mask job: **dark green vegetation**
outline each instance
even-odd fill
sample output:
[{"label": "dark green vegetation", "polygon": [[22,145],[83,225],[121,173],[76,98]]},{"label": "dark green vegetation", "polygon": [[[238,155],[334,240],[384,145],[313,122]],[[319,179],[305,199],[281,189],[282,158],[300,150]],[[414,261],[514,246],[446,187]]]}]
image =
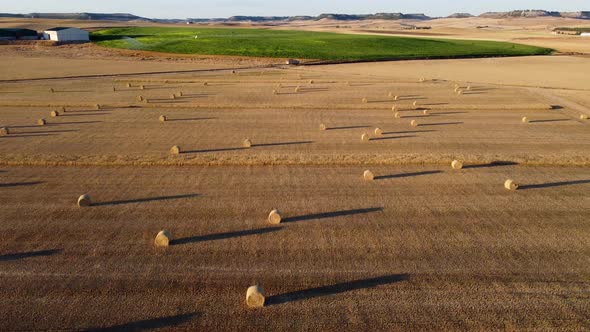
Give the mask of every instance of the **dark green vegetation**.
[{"label": "dark green vegetation", "polygon": [[562,27],[554,29],[556,31],[574,31],[578,33],[579,34],[586,32],[590,32],[590,27]]},{"label": "dark green vegetation", "polygon": [[354,61],[411,58],[439,58],[539,55],[551,53],[550,49],[500,42],[433,39],[343,34],[316,32],[252,29],[203,28],[116,28],[102,30],[92,33],[92,39],[99,45],[109,47],[144,50],[173,53],[248,56]]}]

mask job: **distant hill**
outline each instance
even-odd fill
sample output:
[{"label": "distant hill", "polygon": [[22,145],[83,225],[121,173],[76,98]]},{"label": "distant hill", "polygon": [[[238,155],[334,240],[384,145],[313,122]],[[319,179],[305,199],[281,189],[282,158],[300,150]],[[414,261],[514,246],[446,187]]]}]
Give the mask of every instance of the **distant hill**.
[{"label": "distant hill", "polygon": [[516,11],[504,12],[489,12],[479,15],[480,17],[489,18],[507,18],[524,17],[528,18],[543,17],[561,17],[565,18],[586,19],[590,19],[590,11],[568,12],[562,12],[539,10],[514,10]]},{"label": "distant hill", "polygon": [[[286,22],[298,20],[318,20],[327,19],[339,21],[368,20],[400,20],[404,19],[411,20],[430,20],[435,18],[422,14],[387,13],[365,14],[345,14],[327,13],[316,16],[234,16],[227,18],[199,18],[177,19],[167,19],[147,18],[125,13],[40,13],[20,14],[0,13],[0,17],[15,18],[69,19],[78,20],[134,21],[154,22],[165,23],[214,23],[225,22],[229,23],[250,22]],[[566,12],[562,12],[539,10],[516,10],[508,12],[489,12],[479,15],[479,17],[490,18],[535,17],[557,17],[583,19],[590,19],[590,11]],[[468,13],[456,13],[447,17],[451,18],[468,18],[474,16]]]}]

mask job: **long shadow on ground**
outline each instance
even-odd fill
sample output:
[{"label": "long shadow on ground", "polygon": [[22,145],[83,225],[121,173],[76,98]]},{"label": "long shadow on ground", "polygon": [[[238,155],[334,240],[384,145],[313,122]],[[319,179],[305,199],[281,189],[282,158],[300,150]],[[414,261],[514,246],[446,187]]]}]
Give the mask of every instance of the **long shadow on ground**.
[{"label": "long shadow on ground", "polygon": [[157,201],[162,201],[173,200],[178,199],[193,198],[201,196],[201,194],[185,194],[187,195],[164,196],[145,198],[126,200],[120,200],[116,201],[104,202],[92,203],[92,206],[111,206],[128,204],[137,203],[143,203]]},{"label": "long shadow on ground", "polygon": [[414,138],[419,136],[413,135],[407,135],[405,136],[399,136],[387,137],[371,138],[368,140],[373,141],[389,140],[394,139],[410,138]]},{"label": "long shadow on ground", "polygon": [[124,324],[101,328],[91,328],[83,330],[84,331],[94,332],[115,331],[145,331],[155,329],[170,329],[174,327],[189,321],[194,318],[200,315],[199,313],[191,313],[187,314],[184,314],[137,321]]},{"label": "long shadow on ground", "polygon": [[57,254],[63,251],[62,249],[53,249],[51,250],[46,250],[29,252],[19,253],[8,254],[0,255],[0,262],[17,260],[36,257],[41,257],[50,256],[56,254]]},{"label": "long shadow on ground", "polygon": [[519,190],[536,189],[548,188],[564,186],[586,184],[590,183],[590,180],[579,180],[575,181],[568,181],[560,182],[548,183],[529,185],[523,185],[519,187]]},{"label": "long shadow on ground", "polygon": [[338,294],[361,289],[371,288],[383,285],[392,284],[410,279],[408,274],[394,274],[374,278],[364,279],[340,283],[332,285],[312,288],[282,294],[269,297],[266,298],[265,305],[271,306],[291,302],[325,296]]},{"label": "long shadow on ground", "polygon": [[377,176],[373,179],[378,180],[390,179],[399,178],[412,177],[425,175],[429,175],[443,173],[443,172],[439,170],[434,170],[436,171],[427,171],[411,173],[406,173],[389,175]]},{"label": "long shadow on ground", "polygon": [[463,122],[446,122],[444,123],[435,123],[419,124],[420,127],[433,126],[453,125],[457,125],[465,123]]},{"label": "long shadow on ground", "polygon": [[189,237],[172,240],[170,243],[172,245],[179,245],[209,241],[219,240],[238,237],[264,234],[279,231],[284,227],[269,227],[271,228],[266,228],[251,230],[240,231],[221,233]]},{"label": "long shadow on ground", "polygon": [[383,211],[385,209],[382,207],[376,207],[374,208],[356,209],[350,210],[346,210],[329,212],[299,216],[287,218],[283,218],[282,222],[286,223],[293,222],[307,221],[321,219],[333,218],[345,216],[364,214]]},{"label": "long shadow on ground", "polygon": [[350,126],[334,127],[326,128],[326,130],[338,130],[355,129],[368,128],[371,126],[366,126],[361,125],[357,126]]},{"label": "long shadow on ground", "polygon": [[25,186],[32,186],[44,183],[43,181],[37,181],[33,182],[25,182],[7,183],[0,183],[0,188],[14,187]]},{"label": "long shadow on ground", "polygon": [[493,161],[493,162],[486,164],[472,165],[468,165],[463,167],[464,169],[468,169],[487,168],[497,167],[510,166],[515,166],[519,164],[515,162],[505,161]]}]

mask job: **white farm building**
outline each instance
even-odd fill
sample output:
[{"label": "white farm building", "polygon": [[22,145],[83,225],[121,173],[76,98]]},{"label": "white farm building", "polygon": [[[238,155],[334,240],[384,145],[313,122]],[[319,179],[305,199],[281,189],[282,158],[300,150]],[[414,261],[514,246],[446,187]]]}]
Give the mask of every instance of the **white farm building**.
[{"label": "white farm building", "polygon": [[590,37],[590,32],[585,32],[580,34],[582,35],[580,36],[585,37]]},{"label": "white farm building", "polygon": [[89,41],[89,33],[84,30],[76,28],[61,27],[57,27],[51,29],[45,30],[43,34],[43,39],[47,40],[58,41]]}]

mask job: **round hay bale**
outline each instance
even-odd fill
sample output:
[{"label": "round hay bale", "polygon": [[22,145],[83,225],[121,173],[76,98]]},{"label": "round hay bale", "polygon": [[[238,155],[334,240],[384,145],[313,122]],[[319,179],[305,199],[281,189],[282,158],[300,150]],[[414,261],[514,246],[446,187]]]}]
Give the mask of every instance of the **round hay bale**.
[{"label": "round hay bale", "polygon": [[412,105],[415,107],[419,104],[418,103],[417,101],[414,101]]},{"label": "round hay bale", "polygon": [[160,123],[161,122],[165,122],[167,121],[167,117],[165,115],[161,115],[159,118]]},{"label": "round hay bale", "polygon": [[458,90],[457,93],[459,95],[463,95],[463,90]]},{"label": "round hay bale", "polygon": [[396,112],[394,115],[395,118],[397,119],[401,119],[401,113],[400,112]]},{"label": "round hay bale", "polygon": [[521,123],[529,123],[530,121],[527,117],[523,117],[521,121],[523,122]]},{"label": "round hay bale", "polygon": [[283,87],[282,83],[279,83],[277,86],[278,89],[281,89]]},{"label": "round hay bale", "polygon": [[101,105],[99,104],[95,104],[94,106],[96,110],[101,110]]},{"label": "round hay bale", "polygon": [[471,86],[469,84],[466,89],[466,90],[470,91],[471,90]]},{"label": "round hay bale", "polygon": [[143,90],[145,90],[145,86],[144,85],[140,85],[140,89]]},{"label": "round hay bale", "polygon": [[49,88],[50,93],[54,93],[56,91],[52,88]]},{"label": "round hay bale", "polygon": [[279,93],[280,92],[276,89],[274,89],[273,92],[274,95],[278,95]]},{"label": "round hay bale", "polygon": [[397,109],[397,108],[394,104],[394,107],[393,105],[391,109],[394,113]]},{"label": "round hay bale", "polygon": [[393,92],[389,92],[388,95],[388,97],[393,98],[394,97],[394,93]]},{"label": "round hay bale", "polygon": [[261,286],[255,285],[256,286],[252,286],[247,289],[246,299],[246,303],[248,307],[253,308],[259,308],[264,307],[265,299],[264,290]]},{"label": "round hay bale", "polygon": [[454,91],[456,94],[459,90],[459,87],[457,86],[455,86]]},{"label": "round hay bale", "polygon": [[126,86],[127,88],[131,88],[132,87],[131,83],[127,83]]},{"label": "round hay bale", "polygon": [[243,140],[242,145],[245,148],[250,148],[252,147],[252,143],[250,139],[247,138]]},{"label": "round hay bale", "polygon": [[425,115],[429,115],[429,111],[430,110],[426,109],[424,110],[423,111],[424,116]]},{"label": "round hay bale", "polygon": [[375,177],[374,178],[374,174],[369,170],[367,170],[363,172],[363,177],[365,181],[373,181]]},{"label": "round hay bale", "polygon": [[379,137],[383,135],[383,130],[379,128],[376,128],[374,131],[375,136]]},{"label": "round hay bale", "polygon": [[368,99],[367,98],[363,98],[362,101],[362,103],[368,103]]},{"label": "round hay bale", "polygon": [[588,115],[584,114],[581,114],[580,116],[580,120],[588,120]]},{"label": "round hay bale", "polygon": [[0,130],[0,136],[6,136],[10,134],[10,129],[7,127],[1,127]]},{"label": "round hay bale", "polygon": [[50,113],[51,117],[57,117],[61,114],[57,111],[53,111]]},{"label": "round hay bale", "polygon": [[178,97],[183,97],[184,95],[182,91],[180,91],[177,93]]},{"label": "round hay bale", "polygon": [[44,119],[40,119],[38,120],[37,121],[37,125],[42,126],[46,125],[46,120]]},{"label": "round hay bale", "polygon": [[280,224],[282,219],[280,211],[276,209],[273,209],[269,214],[268,218],[268,222],[271,224]]},{"label": "round hay bale", "polygon": [[361,135],[361,142],[369,142],[370,138],[368,134],[365,133]]},{"label": "round hay bale", "polygon": [[418,126],[418,122],[416,120],[412,120],[410,123],[410,124],[412,127],[416,127]]},{"label": "round hay bale", "polygon": [[154,245],[157,247],[168,247],[172,238],[171,234],[170,232],[166,230],[161,230],[156,236],[154,241]]},{"label": "round hay bale", "polygon": [[320,127],[320,131],[325,131],[327,128],[325,124],[320,124],[319,129]]},{"label": "round hay bale", "polygon": [[396,94],[393,98],[394,101],[398,101],[400,97],[397,95]]},{"label": "round hay bale", "polygon": [[519,187],[520,186],[513,181],[514,180],[509,179],[505,181],[504,185],[505,189],[506,189],[510,191],[514,191],[518,189]]},{"label": "round hay bale", "polygon": [[77,203],[78,207],[86,207],[91,206],[92,203],[91,200],[90,196],[88,194],[84,194],[78,197]]},{"label": "round hay bale", "polygon": [[66,113],[66,108],[64,105],[62,108],[61,106],[61,111],[64,113]]},{"label": "round hay bale", "polygon": [[309,80],[309,84],[314,84],[315,83],[314,80]]},{"label": "round hay bale", "polygon": [[179,155],[181,152],[181,148],[178,146],[174,146],[170,149],[170,153],[173,155]]},{"label": "round hay bale", "polygon": [[424,78],[420,78],[419,82],[422,83],[426,81],[426,79]]},{"label": "round hay bale", "polygon": [[140,96],[137,97],[137,101],[141,102],[144,101],[144,97],[140,95]]},{"label": "round hay bale", "polygon": [[463,167],[463,163],[457,160],[453,160],[455,161],[452,161],[451,165],[453,169],[458,170],[462,169]]},{"label": "round hay bale", "polygon": [[295,89],[295,92],[298,93],[301,91],[301,87],[299,86],[298,85]]},{"label": "round hay bale", "polygon": [[176,99],[176,95],[175,94],[171,94],[170,98],[172,99]]}]

